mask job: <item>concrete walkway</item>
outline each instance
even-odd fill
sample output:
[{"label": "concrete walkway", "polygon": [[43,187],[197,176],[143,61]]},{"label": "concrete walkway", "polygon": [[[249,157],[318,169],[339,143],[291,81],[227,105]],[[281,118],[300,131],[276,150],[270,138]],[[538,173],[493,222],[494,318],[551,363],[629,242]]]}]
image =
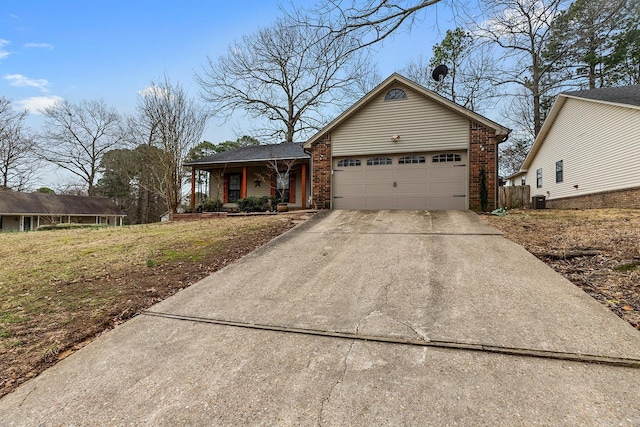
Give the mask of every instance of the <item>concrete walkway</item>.
[{"label": "concrete walkway", "polygon": [[115,329],[0,400],[0,425],[534,425],[640,425],[640,333],[470,212],[335,211],[321,214],[269,244]]}]

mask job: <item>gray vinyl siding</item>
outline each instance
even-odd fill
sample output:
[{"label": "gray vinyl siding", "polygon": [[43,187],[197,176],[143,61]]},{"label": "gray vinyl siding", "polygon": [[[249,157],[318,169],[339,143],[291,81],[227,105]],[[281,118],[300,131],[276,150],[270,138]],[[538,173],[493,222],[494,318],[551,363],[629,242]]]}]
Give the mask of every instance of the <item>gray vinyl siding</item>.
[{"label": "gray vinyl siding", "polygon": [[[585,195],[592,193],[636,187],[640,186],[640,110],[636,108],[629,108],[570,98],[564,104],[535,157],[527,170],[527,182],[531,187],[531,195],[546,195],[548,199]],[[556,183],[556,163],[559,159],[563,161],[563,182]],[[542,168],[542,188],[536,188],[536,170]]]},{"label": "gray vinyl siding", "polygon": [[[466,150],[469,145],[469,120],[416,92],[402,85],[391,85],[343,123],[333,130],[331,136],[333,156],[342,156],[376,154],[403,152],[402,153],[447,150]],[[402,88],[407,94],[407,98],[403,99],[384,101],[386,93],[393,88]],[[395,135],[400,135],[400,141],[393,143],[390,138]]]}]

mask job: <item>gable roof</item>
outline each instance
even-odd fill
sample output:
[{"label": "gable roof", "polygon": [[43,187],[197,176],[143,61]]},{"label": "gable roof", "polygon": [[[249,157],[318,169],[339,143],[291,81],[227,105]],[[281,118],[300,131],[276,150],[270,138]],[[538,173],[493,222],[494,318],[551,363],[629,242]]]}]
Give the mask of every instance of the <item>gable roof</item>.
[{"label": "gable roof", "polygon": [[555,100],[549,113],[543,124],[541,129],[535,140],[519,171],[525,173],[542,145],[547,135],[555,122],[560,111],[568,99],[579,99],[605,105],[612,105],[640,110],[640,85],[630,85],[617,87],[603,88],[588,90],[572,91],[560,93]]},{"label": "gable roof", "polygon": [[304,145],[305,149],[309,149],[313,143],[325,134],[336,128],[373,99],[387,90],[391,86],[399,83],[404,85],[431,100],[471,120],[482,124],[495,130],[497,136],[504,137],[499,141],[504,141],[511,130],[487,118],[453,102],[442,96],[397,73],[394,73],[364,96],[309,139]]},{"label": "gable roof", "polygon": [[206,164],[222,164],[231,163],[254,162],[273,160],[277,160],[310,159],[310,155],[304,151],[302,143],[281,143],[279,144],[273,144],[241,147],[196,160],[184,163],[185,166],[194,166]]},{"label": "gable roof", "polygon": [[95,197],[30,193],[3,191],[0,194],[0,215],[30,214],[57,215],[65,215],[80,216],[85,215],[126,216],[122,212],[112,200],[100,197]]}]

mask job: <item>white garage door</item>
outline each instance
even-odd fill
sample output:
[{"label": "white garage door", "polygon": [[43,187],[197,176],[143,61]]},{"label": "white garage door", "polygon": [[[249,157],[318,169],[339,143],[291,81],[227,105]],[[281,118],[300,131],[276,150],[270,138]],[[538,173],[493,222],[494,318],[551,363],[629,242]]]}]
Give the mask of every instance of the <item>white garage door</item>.
[{"label": "white garage door", "polygon": [[338,209],[362,209],[366,210],[387,209],[466,209],[467,169],[467,154],[463,151],[450,152],[346,157],[333,159],[333,208]]}]

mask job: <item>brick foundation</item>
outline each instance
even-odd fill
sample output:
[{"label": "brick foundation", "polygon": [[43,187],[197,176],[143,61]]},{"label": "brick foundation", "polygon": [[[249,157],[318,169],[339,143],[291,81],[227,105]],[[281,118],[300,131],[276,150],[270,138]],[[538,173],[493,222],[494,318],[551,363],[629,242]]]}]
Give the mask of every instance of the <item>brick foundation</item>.
[{"label": "brick foundation", "polygon": [[332,154],[331,147],[331,134],[329,132],[312,144],[311,150],[312,154],[312,163],[313,167],[312,174],[312,206],[317,209],[327,209],[331,207],[331,158]]},{"label": "brick foundation", "polygon": [[608,208],[640,208],[640,187],[635,188],[597,193],[587,195],[546,200],[546,207],[554,209],[585,209]]},{"label": "brick foundation", "polygon": [[497,188],[497,147],[494,129],[487,128],[479,123],[474,122],[470,122],[469,170],[469,209],[476,211],[481,211],[480,186],[480,171],[483,166],[485,170],[488,196],[488,210],[490,211],[496,208],[497,204],[496,200]]}]

